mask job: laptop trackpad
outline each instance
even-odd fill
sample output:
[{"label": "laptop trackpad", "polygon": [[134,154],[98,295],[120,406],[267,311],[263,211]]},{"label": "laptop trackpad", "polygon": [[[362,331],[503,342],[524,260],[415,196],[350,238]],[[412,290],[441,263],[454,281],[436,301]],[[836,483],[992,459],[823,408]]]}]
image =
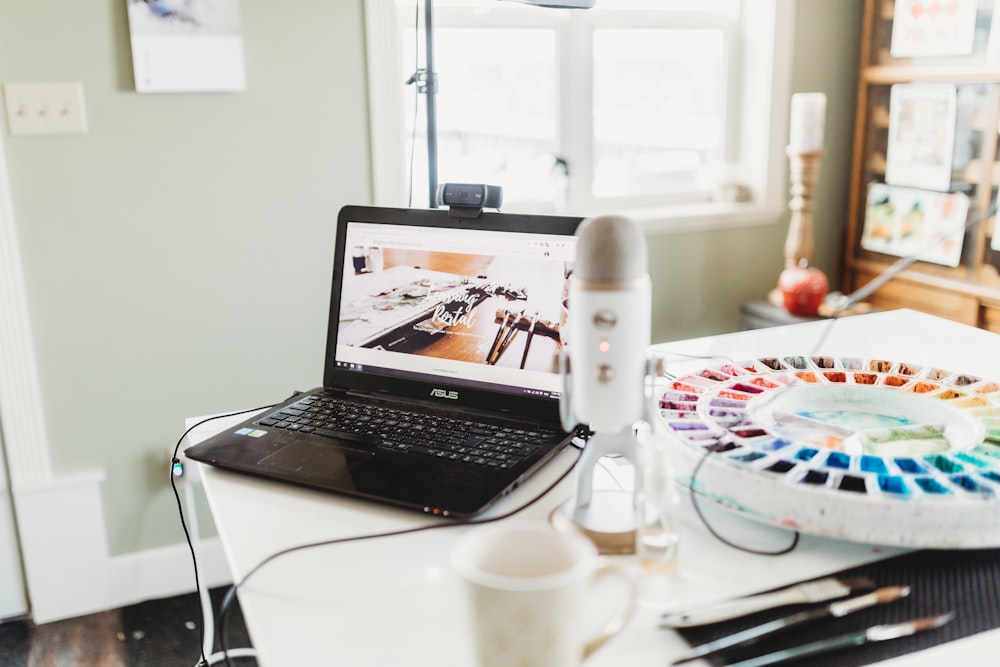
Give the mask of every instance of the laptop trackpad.
[{"label": "laptop trackpad", "polygon": [[320,479],[329,480],[344,474],[372,458],[372,452],[343,448],[326,443],[319,443],[304,441],[293,442],[261,459],[259,465],[278,472],[286,472],[307,473],[307,477],[315,477]]}]

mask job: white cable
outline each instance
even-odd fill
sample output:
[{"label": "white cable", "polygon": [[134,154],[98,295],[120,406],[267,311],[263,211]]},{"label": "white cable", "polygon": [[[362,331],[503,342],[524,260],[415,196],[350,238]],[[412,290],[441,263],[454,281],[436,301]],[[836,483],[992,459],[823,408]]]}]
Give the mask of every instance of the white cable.
[{"label": "white cable", "polygon": [[227,655],[229,659],[248,658],[256,658],[257,656],[255,649],[251,648],[241,648],[239,649],[230,649],[224,653],[220,651],[212,655],[208,659],[208,664],[211,665],[218,663],[226,659]]},{"label": "white cable", "polygon": [[[214,642],[214,632],[215,624],[213,608],[209,592],[202,578],[201,571],[198,570],[197,581],[203,615],[204,630],[203,635],[203,655],[207,656],[207,665],[213,665],[226,659],[256,657],[256,651],[252,648],[231,649],[225,652],[212,653]],[[181,478],[184,489],[189,524],[193,543],[197,545],[200,541],[200,534],[193,492],[193,481]],[[195,666],[202,665],[200,661]]]}]

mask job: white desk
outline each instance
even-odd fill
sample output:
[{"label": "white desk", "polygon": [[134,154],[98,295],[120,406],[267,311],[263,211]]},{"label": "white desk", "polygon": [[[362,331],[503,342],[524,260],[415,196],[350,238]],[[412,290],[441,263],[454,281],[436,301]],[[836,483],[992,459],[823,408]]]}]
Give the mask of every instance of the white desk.
[{"label": "white desk", "polygon": [[[276,560],[259,570],[239,591],[239,600],[261,664],[267,667],[290,665],[415,666],[472,665],[470,632],[460,588],[447,563],[449,547],[467,526],[305,550]],[[873,357],[935,365],[1000,380],[1000,336],[911,311],[895,311],[842,319],[833,324],[818,322],[696,339],[657,346],[657,351],[726,356],[738,360],[771,355],[818,354]],[[280,550],[305,543],[417,526],[437,520],[417,514],[201,467],[208,499],[235,579],[240,580],[263,559]],[[670,592],[679,607],[764,590],[901,553],[898,549],[838,541],[804,535],[793,553],[779,557],[754,556],[728,548],[709,535],[684,499],[679,512],[681,538],[679,568]],[[661,606],[643,604],[624,632],[595,654],[586,665],[595,667],[663,665],[686,649],[686,643],[675,633],[656,628]],[[886,666],[937,667],[946,660],[956,664],[976,664],[991,649],[1000,648],[1000,631],[992,631],[882,663]],[[791,534],[739,518],[710,506],[708,516],[723,533],[760,548],[773,549],[787,544]],[[497,515],[519,506],[539,493],[575,460],[576,452],[568,450],[490,512]],[[572,474],[558,488],[522,515],[540,519],[573,494],[574,478]],[[227,424],[212,421],[191,434],[193,443]],[[706,361],[686,361],[693,369],[706,365]]]}]

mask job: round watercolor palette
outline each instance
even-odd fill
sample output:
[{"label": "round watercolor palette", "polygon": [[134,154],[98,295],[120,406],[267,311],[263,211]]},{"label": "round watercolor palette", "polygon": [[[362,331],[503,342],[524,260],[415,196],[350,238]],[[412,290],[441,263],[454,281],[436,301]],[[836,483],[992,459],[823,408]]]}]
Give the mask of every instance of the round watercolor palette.
[{"label": "round watercolor palette", "polygon": [[678,439],[687,462],[693,465],[707,455],[695,478],[681,479],[699,495],[761,521],[829,537],[897,546],[939,548],[976,548],[1000,546],[1000,384],[967,374],[887,360],[820,356],[791,356],[762,358],[710,367],[669,381],[659,400],[660,424]]}]

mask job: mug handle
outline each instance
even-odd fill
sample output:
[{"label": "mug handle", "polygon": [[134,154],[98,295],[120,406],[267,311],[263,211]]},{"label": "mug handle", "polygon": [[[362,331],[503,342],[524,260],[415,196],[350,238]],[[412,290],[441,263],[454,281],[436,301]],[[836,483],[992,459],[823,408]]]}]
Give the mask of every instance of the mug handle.
[{"label": "mug handle", "polygon": [[586,642],[583,648],[582,659],[585,660],[608,641],[623,629],[632,615],[636,604],[637,588],[633,579],[617,565],[609,564],[601,567],[597,570],[591,583],[591,587],[604,577],[615,576],[619,577],[626,583],[628,592],[626,603],[620,612],[608,620],[603,628],[597,635]]}]

